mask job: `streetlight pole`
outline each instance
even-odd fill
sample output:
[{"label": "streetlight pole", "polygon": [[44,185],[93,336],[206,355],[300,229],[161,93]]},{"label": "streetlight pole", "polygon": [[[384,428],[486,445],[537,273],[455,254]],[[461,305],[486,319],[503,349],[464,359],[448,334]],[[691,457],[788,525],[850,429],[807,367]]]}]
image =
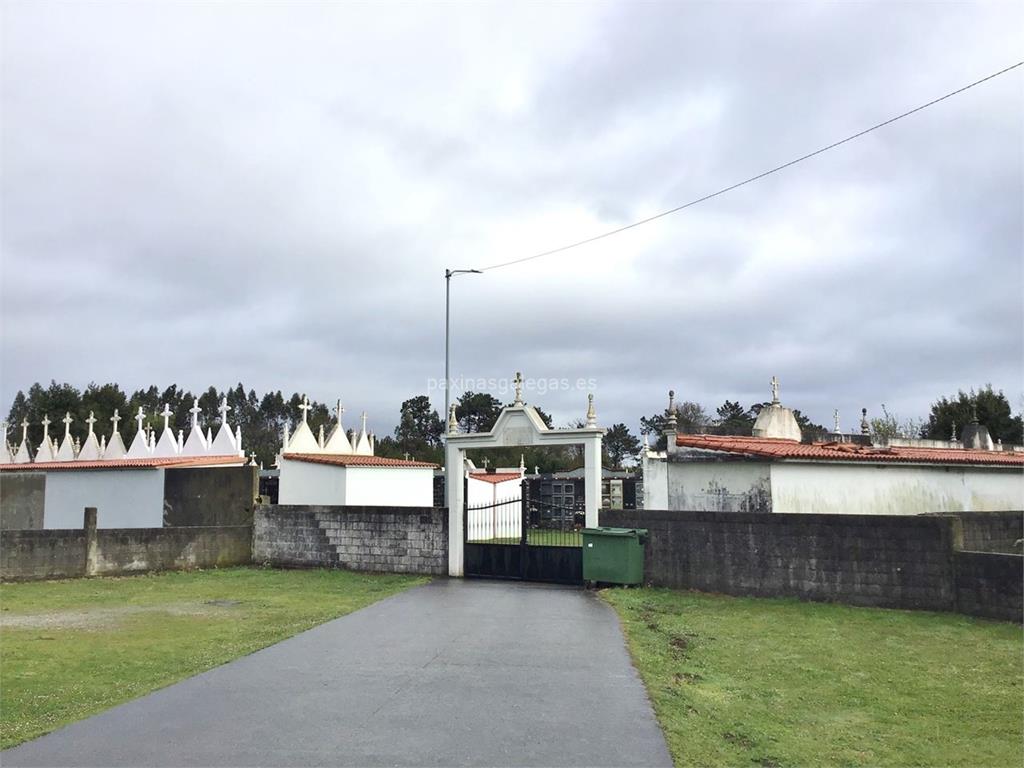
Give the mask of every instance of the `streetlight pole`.
[{"label": "streetlight pole", "polygon": [[450,285],[452,276],[458,274],[481,274],[481,270],[473,269],[461,269],[453,270],[445,268],[446,289],[445,340],[445,407],[441,422],[446,425],[450,409],[450,386],[451,382],[450,373]]}]

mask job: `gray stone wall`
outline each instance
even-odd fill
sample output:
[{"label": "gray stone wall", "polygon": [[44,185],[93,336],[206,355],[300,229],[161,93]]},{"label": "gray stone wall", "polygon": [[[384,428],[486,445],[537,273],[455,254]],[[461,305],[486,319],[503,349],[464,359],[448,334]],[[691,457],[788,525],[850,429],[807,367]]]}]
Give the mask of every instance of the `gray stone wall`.
[{"label": "gray stone wall", "polygon": [[84,529],[72,530],[0,530],[0,580],[7,581],[52,579],[81,577],[86,575],[86,533]]},{"label": "gray stone wall", "polygon": [[251,562],[252,526],[238,526],[129,529],[96,529],[96,516],[85,515],[86,528],[74,529],[0,531],[0,581],[18,581],[122,574],[148,571],[219,567],[247,564]]},{"label": "gray stone wall", "polygon": [[254,520],[253,562],[290,567],[337,567],[353,570],[441,575],[448,572],[448,514],[446,508],[274,505],[257,507]]},{"label": "gray stone wall", "polygon": [[253,466],[235,467],[189,468],[167,468],[164,477],[164,526],[219,526],[252,525],[255,500],[258,493],[258,468]]},{"label": "gray stone wall", "polygon": [[951,610],[954,604],[952,551],[955,532],[952,518],[930,517],[731,513],[638,510],[634,511],[601,511],[601,525],[648,528],[650,535],[645,554],[645,580],[655,585],[743,595],[784,596],[869,606]]},{"label": "gray stone wall", "polygon": [[5,472],[0,475],[0,530],[38,530],[43,528],[45,485],[45,472]]},{"label": "gray stone wall", "polygon": [[981,552],[956,552],[954,555],[957,611],[972,615],[1017,622],[1021,622],[1024,614],[1024,557],[1019,555]]},{"label": "gray stone wall", "polygon": [[963,540],[960,548],[967,551],[1022,554],[1021,540],[1024,536],[1024,513],[1018,511],[1014,512],[970,512],[954,513],[961,521]]},{"label": "gray stone wall", "polygon": [[941,610],[1021,622],[1024,617],[1024,556],[991,552],[965,552],[968,546],[998,548],[1019,530],[1021,513],[963,513],[955,515],[915,516],[763,514],[637,510],[601,510],[601,525],[645,528],[650,531],[645,551],[645,581],[654,585],[739,595],[782,596],[882,607]]}]

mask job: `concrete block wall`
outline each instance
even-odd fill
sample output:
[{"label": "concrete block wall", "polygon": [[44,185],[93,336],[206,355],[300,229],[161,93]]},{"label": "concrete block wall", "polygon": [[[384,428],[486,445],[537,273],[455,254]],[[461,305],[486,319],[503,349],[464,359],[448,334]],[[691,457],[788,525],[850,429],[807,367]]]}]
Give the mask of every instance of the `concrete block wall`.
[{"label": "concrete block wall", "polygon": [[448,567],[448,517],[446,508],[428,507],[406,507],[275,505],[257,507],[254,520],[253,562],[292,567],[338,567],[353,570],[444,575]]},{"label": "concrete block wall", "polygon": [[86,575],[86,533],[84,529],[72,530],[0,530],[0,581],[57,579],[82,577]]},{"label": "concrete block wall", "polygon": [[1009,512],[963,512],[954,514],[961,522],[963,537],[961,548],[966,551],[1017,554],[1024,553],[1019,542],[1024,536],[1024,512],[1013,511]]},{"label": "concrete block wall", "polygon": [[952,556],[956,520],[943,517],[730,513],[639,510],[634,511],[602,510],[601,525],[648,528],[650,536],[645,555],[645,580],[655,585],[743,595],[786,596],[867,606],[951,610],[955,603]]},{"label": "concrete block wall", "polygon": [[1012,554],[973,552],[954,552],[956,596],[956,607],[958,611],[966,614],[1010,621],[1021,622],[1024,611],[1024,557]]},{"label": "concrete block wall", "polygon": [[0,581],[17,581],[68,578],[98,575],[112,575],[150,571],[234,566],[251,563],[252,526],[238,526],[162,528],[97,529],[97,510],[85,509],[83,529],[24,530],[0,530]]}]

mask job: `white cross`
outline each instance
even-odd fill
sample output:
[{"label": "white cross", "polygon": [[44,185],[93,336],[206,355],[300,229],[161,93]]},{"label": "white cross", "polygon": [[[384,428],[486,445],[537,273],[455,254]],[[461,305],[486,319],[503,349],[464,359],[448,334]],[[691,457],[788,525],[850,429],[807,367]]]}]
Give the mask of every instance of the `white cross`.
[{"label": "white cross", "polygon": [[21,424],[23,432],[22,441],[23,443],[27,441],[27,431],[29,424],[27,418],[23,418],[23,422]]},{"label": "white cross", "polygon": [[110,416],[110,420],[113,424],[113,431],[117,432],[118,428],[118,424],[121,419],[118,409],[115,409],[111,418]]},{"label": "white cross", "polygon": [[48,418],[48,414],[44,414],[44,417],[41,423],[44,428],[44,438],[48,433],[48,427],[52,422]]},{"label": "white cross", "polygon": [[169,422],[170,417],[173,415],[170,409],[168,404],[165,403],[163,411],[160,414],[164,421],[164,428],[165,432],[168,428]]},{"label": "white cross", "polygon": [[838,434],[840,431],[840,420],[839,413],[838,409],[834,409],[834,432]]},{"label": "white cross", "polygon": [[779,403],[779,383],[776,377],[774,375],[771,380],[771,387],[773,400],[771,401],[774,403]]},{"label": "white cross", "polygon": [[302,413],[302,419],[305,424],[307,422],[308,412],[311,408],[307,396],[303,394],[303,402],[298,406]]},{"label": "white cross", "polygon": [[222,424],[226,425],[227,421],[227,412],[231,409],[227,404],[226,396],[222,401],[221,405],[219,409],[221,416],[221,420]]},{"label": "white cross", "polygon": [[519,373],[517,370],[514,381],[515,393],[514,406],[523,406],[522,395],[522,386],[523,382],[520,371]]},{"label": "white cross", "polygon": [[139,406],[137,415],[136,415],[135,419],[137,423],[139,432],[143,431],[143,423],[145,419],[144,411],[142,406]]},{"label": "white cross", "polygon": [[192,427],[195,428],[198,426],[198,416],[201,411],[198,405],[198,399],[194,398],[193,408],[189,409],[192,416]]},{"label": "white cross", "polygon": [[257,454],[255,452],[251,452],[250,455],[251,465],[254,466],[256,465],[256,458]]},{"label": "white cross", "polygon": [[92,434],[93,432],[93,426],[97,421],[94,416],[92,411],[90,411],[89,418],[85,420],[88,425],[89,423],[89,433]]},{"label": "white cross", "polygon": [[338,398],[335,411],[336,415],[336,419],[339,424],[341,423],[341,417],[343,413],[344,415],[345,410],[342,406],[340,398],[339,400]]},{"label": "white cross", "polygon": [[72,423],[74,419],[70,415],[67,411],[63,420],[62,420],[65,425],[65,437],[69,437],[70,423]]},{"label": "white cross", "polygon": [[364,410],[361,415],[362,430],[365,434],[366,429],[367,415],[367,414]]}]

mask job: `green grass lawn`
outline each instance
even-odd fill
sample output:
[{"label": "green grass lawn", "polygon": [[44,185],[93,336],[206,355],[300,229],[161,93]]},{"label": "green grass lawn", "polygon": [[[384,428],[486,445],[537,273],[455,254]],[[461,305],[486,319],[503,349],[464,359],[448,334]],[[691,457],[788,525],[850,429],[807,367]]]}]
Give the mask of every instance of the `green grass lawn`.
[{"label": "green grass lawn", "polygon": [[198,572],[173,572],[149,575],[0,585],[0,746],[5,748],[267,646],[326,621],[351,612],[427,579],[409,576],[365,574],[331,570],[276,571],[248,567]]},{"label": "green grass lawn", "polygon": [[[582,547],[582,532],[573,530],[564,531],[547,529],[531,529],[527,530],[527,543],[534,546],[555,546]],[[498,538],[482,541],[475,541],[470,543],[491,544],[506,544],[515,545],[521,543],[518,537],[513,538]]]},{"label": "green grass lawn", "polygon": [[602,595],[620,614],[635,663],[645,682],[676,765],[783,766],[1021,766],[1024,762],[1024,639],[1021,626],[948,614],[874,609],[776,599],[749,599],[655,589],[603,590]]}]

